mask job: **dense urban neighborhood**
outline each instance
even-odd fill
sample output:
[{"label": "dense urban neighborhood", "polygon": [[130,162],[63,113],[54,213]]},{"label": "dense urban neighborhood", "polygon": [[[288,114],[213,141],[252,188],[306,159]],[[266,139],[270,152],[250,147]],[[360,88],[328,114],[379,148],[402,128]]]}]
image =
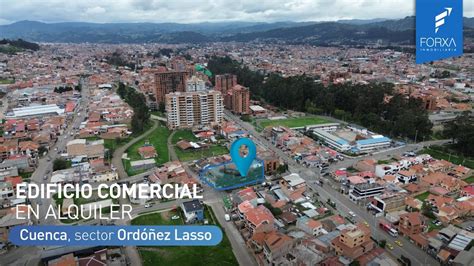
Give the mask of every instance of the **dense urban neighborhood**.
[{"label": "dense urban neighborhood", "polygon": [[[473,54],[420,65],[414,64],[414,55],[410,51],[388,47],[376,42],[368,42],[364,45],[319,46],[304,43],[219,41],[202,43],[138,43],[132,44],[27,42],[0,42],[0,265],[192,265],[249,265],[474,265],[474,177]],[[8,240],[12,228],[22,225],[217,225],[225,235],[217,246],[150,247],[146,246],[16,246]],[[101,184],[164,184],[196,185],[203,199],[100,199],[97,195]],[[131,218],[119,219],[19,219],[17,206],[32,206],[45,213],[50,205],[66,215],[74,204],[91,212],[97,206],[110,212],[116,205],[132,204]],[[90,184],[94,189],[92,198],[66,198],[58,193],[52,198],[17,198],[17,188],[23,184]],[[246,137],[252,140],[257,146],[257,156],[247,177],[240,176],[229,154],[233,141]]]}]

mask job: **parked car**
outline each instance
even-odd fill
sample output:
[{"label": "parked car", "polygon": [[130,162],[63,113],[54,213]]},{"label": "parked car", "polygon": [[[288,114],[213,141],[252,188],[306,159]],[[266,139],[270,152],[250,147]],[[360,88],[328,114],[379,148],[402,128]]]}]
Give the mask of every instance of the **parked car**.
[{"label": "parked car", "polygon": [[225,221],[230,221],[231,219],[231,218],[229,214],[225,214],[224,219],[225,217]]}]

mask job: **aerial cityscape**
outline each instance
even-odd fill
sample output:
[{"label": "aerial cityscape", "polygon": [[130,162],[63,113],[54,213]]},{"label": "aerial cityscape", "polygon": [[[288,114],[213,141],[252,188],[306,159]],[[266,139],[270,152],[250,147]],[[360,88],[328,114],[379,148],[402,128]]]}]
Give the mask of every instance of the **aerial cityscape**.
[{"label": "aerial cityscape", "polygon": [[[392,14],[386,11],[404,3],[368,1],[369,16],[353,1],[313,1],[307,5],[293,1],[269,4],[204,3],[148,1],[91,2],[68,4],[50,0],[0,3],[0,167],[0,265],[306,265],[474,265],[474,4],[464,2],[463,55],[415,65],[415,6],[407,5]],[[183,229],[187,225],[219,228],[223,239],[216,245],[103,245],[19,245],[13,241],[16,228],[70,227],[95,226],[98,235],[107,227],[166,226]],[[244,173],[231,152],[232,144],[243,138],[255,144],[256,150]],[[120,196],[124,187],[146,188],[146,192]],[[250,145],[237,152],[244,158],[253,152]],[[327,5],[328,12],[305,10]],[[44,236],[36,235],[29,240],[40,240]]]}]

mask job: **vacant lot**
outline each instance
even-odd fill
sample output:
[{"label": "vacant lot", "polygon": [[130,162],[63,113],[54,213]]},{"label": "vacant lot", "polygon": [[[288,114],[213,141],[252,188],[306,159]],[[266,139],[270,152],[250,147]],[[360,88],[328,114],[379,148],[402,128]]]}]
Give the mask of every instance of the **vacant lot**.
[{"label": "vacant lot", "polygon": [[[197,160],[203,158],[212,157],[225,154],[229,152],[225,146],[218,144],[211,144],[211,146],[207,148],[194,150],[181,150],[178,146],[174,146],[176,153],[180,161],[188,161]],[[174,133],[172,139],[172,143],[175,144],[181,140],[184,140],[196,142],[200,140],[193,135],[193,133],[189,130],[179,130]]]},{"label": "vacant lot", "polygon": [[[128,148],[126,152],[131,161],[140,160],[142,159],[138,153],[138,149],[144,145],[147,142],[152,145],[153,145],[156,150],[158,155],[155,159],[157,164],[162,164],[169,161],[169,154],[167,144],[167,140],[170,133],[168,129],[164,125],[160,125],[152,132],[139,141]],[[129,175],[137,174],[132,171],[129,167],[129,162],[128,165],[125,161],[125,167]]]},{"label": "vacant lot", "polygon": [[269,126],[282,126],[290,128],[296,127],[300,127],[310,125],[321,124],[325,123],[329,123],[332,122],[328,120],[320,117],[316,117],[312,116],[310,117],[292,118],[276,120],[271,120],[267,119],[263,120],[257,120],[257,130],[259,130],[260,131]]}]

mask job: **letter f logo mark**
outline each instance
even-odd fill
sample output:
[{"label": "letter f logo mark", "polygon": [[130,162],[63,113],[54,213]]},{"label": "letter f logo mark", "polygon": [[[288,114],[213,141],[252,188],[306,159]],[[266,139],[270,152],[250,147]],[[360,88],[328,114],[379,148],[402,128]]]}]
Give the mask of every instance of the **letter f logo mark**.
[{"label": "letter f logo mark", "polygon": [[435,19],[435,33],[437,33],[439,29],[445,22],[444,18],[451,15],[452,8],[445,8],[445,11],[444,11],[436,16]]}]

